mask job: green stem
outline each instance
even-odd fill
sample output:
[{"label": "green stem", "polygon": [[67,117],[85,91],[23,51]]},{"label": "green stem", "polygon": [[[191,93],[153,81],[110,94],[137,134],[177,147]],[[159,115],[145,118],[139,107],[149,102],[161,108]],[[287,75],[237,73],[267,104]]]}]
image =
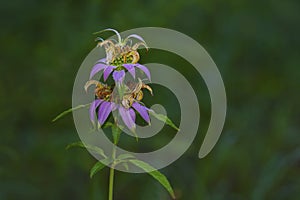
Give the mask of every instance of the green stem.
[{"label": "green stem", "polygon": [[109,200],[113,200],[113,193],[114,177],[114,169],[115,165],[116,149],[116,145],[113,145],[112,156],[113,162],[110,168],[109,181]]},{"label": "green stem", "polygon": [[110,170],[109,185],[109,200],[113,200],[113,189],[114,175],[114,168],[111,167]]}]

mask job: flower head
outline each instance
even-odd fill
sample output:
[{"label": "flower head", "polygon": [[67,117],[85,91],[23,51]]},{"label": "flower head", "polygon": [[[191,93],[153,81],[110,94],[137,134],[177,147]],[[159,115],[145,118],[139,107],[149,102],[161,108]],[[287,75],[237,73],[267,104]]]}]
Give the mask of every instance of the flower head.
[{"label": "flower head", "polygon": [[[90,107],[90,119],[94,124],[96,117],[100,126],[104,124],[109,117],[111,112],[116,111],[125,125],[132,131],[134,132],[136,126],[135,121],[137,112],[148,124],[150,123],[149,110],[141,101],[143,98],[143,89],[147,89],[152,95],[152,90],[150,86],[146,85],[139,77],[136,77],[136,70],[138,69],[145,73],[145,74],[150,81],[151,78],[150,71],[144,66],[138,63],[140,57],[137,50],[140,45],[147,46],[144,40],[141,36],[134,34],[130,35],[124,39],[122,39],[119,33],[113,29],[106,29],[98,33],[106,31],[112,31],[116,33],[118,41],[112,39],[104,40],[100,37],[97,47],[104,47],[106,52],[106,58],[103,58],[97,61],[90,73],[90,80],[86,83],[85,88],[86,91],[92,84],[96,86],[94,93],[96,98],[92,103]],[[103,71],[103,79],[105,83],[111,74],[115,84],[110,86],[107,85],[96,80],[91,80],[99,71]],[[133,77],[133,81],[124,82],[126,71]],[[139,39],[138,43],[133,44],[131,38]],[[116,117],[114,122],[119,123]]]},{"label": "flower head", "polygon": [[[104,30],[96,33],[101,33],[107,31],[111,31],[115,33],[117,35],[118,41],[111,39],[104,40],[101,38],[97,38],[97,40],[99,40],[98,46],[104,47],[106,52],[106,63],[115,65],[127,63],[137,63],[140,57],[139,58],[139,54],[137,51],[138,47],[142,45],[148,49],[146,43],[142,37],[136,34],[132,34],[128,36],[124,39],[122,39],[120,34],[116,30],[112,29],[106,29]],[[131,38],[135,38],[140,42],[133,44]]]},{"label": "flower head", "polygon": [[[127,71],[131,74],[134,79],[135,77],[135,70],[138,69],[142,70],[146,75],[149,80],[151,80],[150,72],[146,67],[138,63],[140,58],[139,54],[137,50],[139,46],[143,45],[148,49],[146,43],[142,37],[138,35],[134,34],[129,35],[123,40],[120,35],[116,30],[112,29],[106,29],[97,33],[100,33],[106,31],[111,31],[115,32],[119,40],[117,41],[113,39],[103,40],[102,38],[98,38],[99,42],[97,46],[100,47],[104,47],[106,52],[106,58],[103,58],[97,61],[93,67],[90,74],[90,79],[92,79],[94,75],[103,70],[103,78],[105,82],[111,73],[113,73],[113,78],[116,83],[119,83],[123,81],[125,76],[125,72]],[[131,38],[134,38],[140,41],[137,43],[133,44]]]},{"label": "flower head", "polygon": [[111,112],[117,110],[121,118],[124,123],[130,130],[134,131],[136,126],[135,124],[136,116],[136,111],[148,124],[150,123],[149,110],[141,101],[143,98],[143,93],[142,89],[147,89],[152,95],[152,91],[151,87],[145,84],[139,78],[139,82],[137,84],[133,82],[128,82],[122,85],[124,88],[124,94],[122,95],[113,87],[107,86],[107,85],[95,80],[91,80],[86,83],[85,88],[86,92],[91,85],[96,85],[94,92],[96,99],[92,103],[89,110],[90,116],[90,120],[95,124],[96,113],[98,113],[97,117],[99,125],[101,126],[105,123],[109,116]]}]

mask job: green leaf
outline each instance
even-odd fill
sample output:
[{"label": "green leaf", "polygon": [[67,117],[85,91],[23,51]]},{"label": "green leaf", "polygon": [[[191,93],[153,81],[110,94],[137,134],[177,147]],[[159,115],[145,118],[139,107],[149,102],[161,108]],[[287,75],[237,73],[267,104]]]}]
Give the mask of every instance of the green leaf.
[{"label": "green leaf", "polygon": [[102,162],[99,161],[91,168],[90,173],[90,178],[92,178],[98,171],[102,170],[105,166]]},{"label": "green leaf", "polygon": [[127,170],[129,169],[128,164],[129,159],[136,159],[136,157],[134,155],[130,154],[120,154],[115,160],[115,165],[119,165],[119,164],[123,165],[123,167]]},{"label": "green leaf", "polygon": [[109,158],[105,158],[107,159],[104,159],[100,161],[99,161],[91,168],[90,173],[90,178],[92,178],[95,174],[101,170],[107,165],[111,162],[111,159]]},{"label": "green leaf", "polygon": [[128,171],[129,169],[128,163],[127,162],[123,162],[122,164],[124,168]]},{"label": "green leaf", "polygon": [[158,114],[151,110],[152,111],[149,111],[150,114],[159,120],[164,122],[171,127],[178,131],[180,130],[168,117],[162,114]]},{"label": "green leaf", "polygon": [[119,140],[122,130],[116,125],[113,125],[112,128],[112,134],[114,142],[114,144],[117,144]]},{"label": "green leaf", "polygon": [[54,122],[61,118],[69,113],[73,112],[74,111],[88,106],[89,105],[91,104],[89,103],[90,104],[80,105],[73,108],[71,108],[67,110],[64,111],[57,116],[51,121]]},{"label": "green leaf", "polygon": [[162,185],[164,186],[169,193],[173,199],[176,199],[174,192],[168,180],[165,175],[164,175],[158,171],[153,167],[147,163],[140,160],[134,159],[133,160],[129,160],[129,162],[130,162],[136,166],[142,169],[150,175],[155,179]]},{"label": "green leaf", "polygon": [[120,154],[117,158],[117,160],[122,160],[131,159],[135,158],[135,156],[131,154]]},{"label": "green leaf", "polygon": [[84,142],[78,141],[80,142],[75,142],[68,145],[66,147],[67,150],[73,147],[78,147],[88,149],[95,152],[96,153],[104,157],[104,158],[108,158],[107,157],[104,152],[103,149],[100,148],[92,145],[86,144],[82,143]]}]

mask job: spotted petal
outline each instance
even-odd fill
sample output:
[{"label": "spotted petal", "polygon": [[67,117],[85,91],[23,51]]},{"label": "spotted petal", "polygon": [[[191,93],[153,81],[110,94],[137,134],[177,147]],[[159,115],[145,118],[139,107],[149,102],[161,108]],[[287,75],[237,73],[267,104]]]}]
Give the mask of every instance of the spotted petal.
[{"label": "spotted petal", "polygon": [[95,116],[95,112],[97,108],[103,101],[103,100],[98,99],[94,101],[93,101],[91,105],[90,106],[89,112],[90,116],[90,120],[93,122],[94,122]]},{"label": "spotted petal", "polygon": [[123,65],[128,71],[132,76],[134,79],[135,77],[135,67],[134,69],[135,64],[123,64]]},{"label": "spotted petal", "polygon": [[131,116],[129,109],[127,109],[122,106],[119,107],[119,112],[122,119],[124,123],[129,129],[133,131],[133,129],[134,131],[136,126],[134,121]]},{"label": "spotted petal", "polygon": [[90,73],[90,79],[97,73],[102,70],[106,68],[108,66],[106,64],[102,63],[97,63],[92,69]]},{"label": "spotted petal", "polygon": [[137,63],[136,67],[142,70],[146,75],[151,82],[151,77],[150,72],[146,66],[142,65]]},{"label": "spotted petal", "polygon": [[136,102],[135,101],[132,105],[133,108],[138,112],[139,112],[139,113],[144,120],[148,123],[150,123],[150,119],[148,111],[148,108],[147,108]]},{"label": "spotted petal", "polygon": [[104,124],[104,123],[107,119],[112,109],[111,104],[110,102],[104,101],[100,106],[98,113],[98,120],[101,126],[102,125]]}]

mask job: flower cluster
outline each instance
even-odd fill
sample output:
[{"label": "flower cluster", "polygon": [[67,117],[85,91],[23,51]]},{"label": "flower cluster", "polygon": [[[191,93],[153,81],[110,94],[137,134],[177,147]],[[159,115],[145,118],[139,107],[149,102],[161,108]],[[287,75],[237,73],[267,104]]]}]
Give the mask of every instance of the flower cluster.
[{"label": "flower cluster", "polygon": [[[137,48],[142,45],[148,49],[145,41],[141,36],[134,34],[130,35],[124,39],[122,39],[119,33],[113,29],[106,29],[103,31],[111,31],[115,32],[118,38],[118,41],[111,39],[103,40],[102,38],[98,38],[99,42],[97,46],[100,47],[104,47],[106,52],[106,57],[97,61],[90,72],[90,80],[86,83],[85,88],[86,92],[91,85],[96,85],[95,94],[95,100],[91,103],[90,110],[90,119],[94,124],[96,117],[100,126],[106,122],[111,112],[116,110],[124,123],[130,130],[134,132],[136,127],[136,111],[148,124],[150,123],[149,110],[141,101],[143,98],[143,89],[147,89],[152,94],[152,89],[141,80],[141,78],[136,76],[136,70],[141,70],[146,76],[149,81],[152,79],[148,68],[138,63],[140,57]],[[93,78],[98,72],[103,72],[103,77],[104,83],[97,80],[93,80]],[[111,74],[114,81],[113,85],[107,85],[107,81]],[[132,77],[132,81],[125,81],[126,71]],[[134,44],[131,39],[135,39],[139,41]],[[118,121],[115,117],[115,122],[118,123]]]}]

